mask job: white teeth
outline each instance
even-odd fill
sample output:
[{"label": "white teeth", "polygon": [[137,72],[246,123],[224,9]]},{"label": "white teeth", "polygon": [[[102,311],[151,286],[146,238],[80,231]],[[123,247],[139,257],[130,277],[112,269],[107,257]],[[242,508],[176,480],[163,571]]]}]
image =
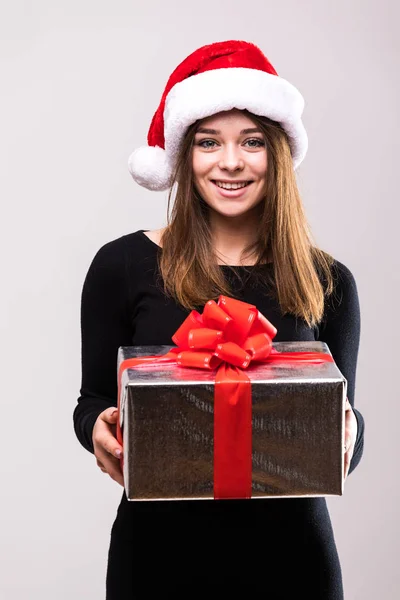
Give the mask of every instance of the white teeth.
[{"label": "white teeth", "polygon": [[244,187],[248,185],[248,183],[247,182],[241,183],[229,183],[219,182],[217,181],[215,182],[217,186],[226,189],[239,189]]}]

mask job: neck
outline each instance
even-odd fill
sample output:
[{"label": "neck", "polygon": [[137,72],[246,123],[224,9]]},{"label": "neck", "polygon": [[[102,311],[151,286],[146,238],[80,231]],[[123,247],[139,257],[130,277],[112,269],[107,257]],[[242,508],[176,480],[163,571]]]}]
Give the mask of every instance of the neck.
[{"label": "neck", "polygon": [[256,218],[244,219],[242,215],[237,219],[228,219],[218,214],[214,214],[210,220],[214,247],[217,256],[218,264],[241,265],[250,265],[256,262],[256,255],[243,255],[245,247],[256,241],[257,223]]}]

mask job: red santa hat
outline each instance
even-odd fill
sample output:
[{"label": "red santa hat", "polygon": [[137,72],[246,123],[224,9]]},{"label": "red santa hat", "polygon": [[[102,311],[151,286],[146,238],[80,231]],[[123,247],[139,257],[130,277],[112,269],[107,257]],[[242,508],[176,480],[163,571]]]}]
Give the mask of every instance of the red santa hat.
[{"label": "red santa hat", "polygon": [[153,117],[147,137],[148,145],[137,149],[129,156],[128,167],[134,180],[140,185],[151,190],[161,191],[173,186],[172,176],[180,144],[189,126],[196,121],[220,112],[234,109],[246,109],[254,114],[264,116],[280,123],[289,136],[294,169],[300,165],[307,151],[308,139],[301,118],[304,107],[304,99],[298,90],[290,83],[278,75],[275,69],[257,46],[245,41],[230,40],[206,45],[196,50],[181,62],[170,76],[159,105]]}]

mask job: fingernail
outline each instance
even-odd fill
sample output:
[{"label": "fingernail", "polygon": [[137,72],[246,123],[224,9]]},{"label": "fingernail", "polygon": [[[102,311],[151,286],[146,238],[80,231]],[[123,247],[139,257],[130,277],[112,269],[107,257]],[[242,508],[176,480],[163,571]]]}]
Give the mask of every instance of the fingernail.
[{"label": "fingernail", "polygon": [[115,409],[111,414],[111,416],[115,416],[118,412],[118,409]]},{"label": "fingernail", "polygon": [[118,448],[115,452],[115,456],[118,458],[120,458],[122,454],[121,450],[119,449]]}]

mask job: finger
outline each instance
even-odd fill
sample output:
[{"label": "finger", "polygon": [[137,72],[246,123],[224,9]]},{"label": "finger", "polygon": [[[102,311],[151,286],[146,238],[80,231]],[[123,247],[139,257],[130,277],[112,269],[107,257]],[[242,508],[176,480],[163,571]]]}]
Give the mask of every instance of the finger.
[{"label": "finger", "polygon": [[120,461],[108,455],[103,461],[98,461],[104,466],[104,472],[108,473],[111,478],[118,482],[122,486],[124,486],[123,473],[122,473]]},{"label": "finger", "polygon": [[98,467],[99,465],[100,470],[104,472],[107,472],[102,462],[98,459],[96,460]]},{"label": "finger", "polygon": [[123,455],[123,448],[112,435],[107,435],[100,438],[96,438],[94,441],[94,445],[95,455],[103,462],[105,457],[108,456],[120,460]]},{"label": "finger", "polygon": [[347,469],[349,470],[351,463],[352,458],[353,458],[354,451],[354,447],[350,449],[348,453],[349,454],[348,465],[349,468]]},{"label": "finger", "polygon": [[344,453],[347,453],[349,450],[352,444],[352,438],[350,434],[350,432],[346,431],[344,446]]},{"label": "finger", "polygon": [[345,420],[345,451],[347,451],[354,447],[357,435],[357,422],[353,412],[347,412]]},{"label": "finger", "polygon": [[104,426],[97,428],[93,436],[93,443],[96,457],[98,457],[101,461],[104,456],[104,453],[107,453],[114,457],[120,459],[123,454],[123,448],[116,438],[112,431],[110,431],[110,425],[104,423]]},{"label": "finger", "polygon": [[119,470],[115,469],[108,472],[108,473],[111,478],[118,483],[123,487],[124,487],[124,481],[122,472]]},{"label": "finger", "polygon": [[102,415],[102,419],[108,423],[110,423],[115,424],[117,420],[118,415],[118,411],[117,407],[114,406],[110,407],[105,411],[103,411]]},{"label": "finger", "polygon": [[346,452],[344,456],[344,480],[346,480],[348,473],[350,463],[349,456],[349,452]]},{"label": "finger", "polygon": [[116,477],[111,477],[122,487],[124,487],[124,482],[123,475],[122,473],[118,473],[114,476]]},{"label": "finger", "polygon": [[344,458],[344,465],[345,465],[344,469],[344,473],[345,479],[347,478],[351,462],[354,452],[354,444],[350,444],[350,446],[345,453]]},{"label": "finger", "polygon": [[102,471],[102,472],[107,473],[122,486],[124,487],[124,483],[122,471],[121,459],[115,458],[106,450],[100,446],[96,450],[97,463]]},{"label": "finger", "polygon": [[119,462],[118,462],[117,466],[112,464],[107,468],[107,472],[111,478],[121,485],[123,488],[124,486],[124,482],[123,475]]},{"label": "finger", "polygon": [[112,436],[107,436],[107,440],[103,444],[103,445],[109,453],[118,458],[122,457],[123,448],[118,442],[116,438],[116,427],[118,416],[118,409],[115,407],[111,407],[102,413],[103,419],[106,423],[111,425]]},{"label": "finger", "polygon": [[353,454],[352,450],[350,450],[346,453],[345,458],[345,479],[347,478]]},{"label": "finger", "polygon": [[352,410],[351,404],[350,403],[348,399],[349,398],[346,398],[345,409],[346,411],[351,410]]},{"label": "finger", "polygon": [[351,437],[346,437],[346,439],[344,447],[344,479],[346,480],[348,473],[350,465],[351,458],[353,453],[353,448],[351,440]]}]

